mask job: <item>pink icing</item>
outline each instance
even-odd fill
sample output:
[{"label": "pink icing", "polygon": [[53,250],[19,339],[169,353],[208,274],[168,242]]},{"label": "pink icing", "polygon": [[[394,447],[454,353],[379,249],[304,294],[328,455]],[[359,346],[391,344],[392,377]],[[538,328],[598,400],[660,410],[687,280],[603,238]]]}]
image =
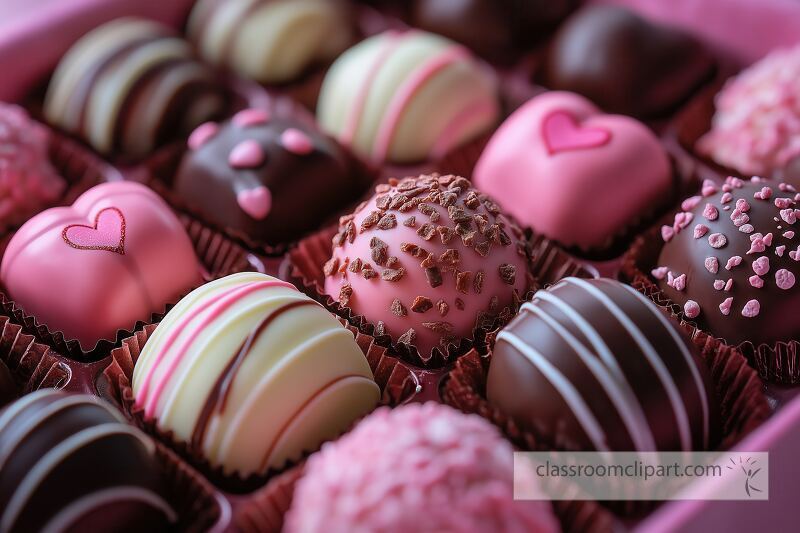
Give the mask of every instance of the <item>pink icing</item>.
[{"label": "pink icing", "polygon": [[777,198],[774,200],[774,204],[777,208],[781,209],[785,209],[790,207],[794,203],[792,199],[786,198]]},{"label": "pink icing", "polygon": [[719,266],[719,260],[715,257],[707,257],[704,262],[705,269],[712,273],[717,273]]},{"label": "pink icing", "polygon": [[765,256],[762,256],[753,261],[752,266],[753,271],[758,275],[762,276],[768,273],[770,268],[769,262],[769,258]]},{"label": "pink icing", "polygon": [[729,258],[726,264],[725,269],[730,271],[734,267],[739,265],[742,261],[742,257],[737,255],[730,258]]},{"label": "pink icing", "polygon": [[700,306],[696,301],[692,300],[687,300],[684,306],[684,312],[687,318],[696,318],[700,313]]},{"label": "pink icing", "polygon": [[125,225],[125,220],[122,212],[115,207],[109,207],[98,212],[95,217],[93,226],[78,224],[66,226],[61,235],[67,244],[77,249],[92,250],[106,250],[124,255]]},{"label": "pink icing", "polygon": [[660,280],[665,278],[669,269],[666,267],[659,267],[652,270],[651,273],[654,278]]},{"label": "pink icing", "polygon": [[[165,387],[189,348],[200,333],[237,302],[252,293],[270,287],[283,287],[295,289],[294,285],[278,280],[271,280],[236,286],[214,296],[202,305],[189,309],[169,335],[164,342],[162,351],[156,354],[154,363],[147,367],[148,372],[143,375],[139,392],[136,398],[136,405],[144,408],[146,417],[154,417],[156,407]],[[186,337],[173,358],[168,361],[163,361],[163,359],[194,319],[202,313],[207,313],[202,321],[194,326]],[[157,367],[160,371],[160,379],[154,381],[153,375]]]},{"label": "pink icing", "polygon": [[563,151],[574,150],[582,150],[601,147],[608,143],[611,138],[611,133],[606,129],[599,127],[583,127],[569,111],[561,110],[554,110],[543,119],[542,126],[542,137],[549,153],[553,155]]},{"label": "pink icing", "polygon": [[728,297],[719,305],[719,309],[723,315],[729,315],[732,307],[733,302],[733,298],[732,297]]},{"label": "pink icing", "polygon": [[228,160],[229,164],[234,168],[238,169],[259,167],[264,162],[265,158],[265,154],[260,144],[256,140],[249,139],[240,142],[230,152]]},{"label": "pink icing", "polygon": [[288,151],[298,155],[306,155],[311,153],[314,149],[313,141],[309,137],[307,134],[295,128],[289,128],[281,134],[281,145]]},{"label": "pink icing", "polygon": [[213,137],[216,135],[219,130],[218,124],[211,122],[207,122],[198,126],[190,135],[187,142],[188,147],[192,150],[197,150],[201,147]]},{"label": "pink icing", "polygon": [[760,302],[755,299],[750,299],[744,306],[741,312],[742,316],[749,318],[755,317],[759,314],[760,310]]},{"label": "pink icing", "polygon": [[708,237],[708,241],[711,247],[716,249],[721,248],[727,244],[727,239],[724,234],[718,233],[713,233]]},{"label": "pink icing", "polygon": [[707,203],[704,208],[702,216],[710,221],[718,220],[719,213],[718,209],[710,203]]},{"label": "pink icing", "polygon": [[404,112],[415,95],[434,77],[440,72],[458,61],[471,58],[470,52],[461,45],[452,45],[417,67],[409,78],[397,89],[388,106],[378,129],[373,147],[373,160],[378,161],[385,161],[396,129]]},{"label": "pink icing", "polygon": [[793,287],[795,283],[795,277],[793,273],[786,269],[779,269],[775,274],[776,285],[781,289],[787,290]]},{"label": "pink icing", "polygon": [[232,117],[231,122],[240,127],[246,127],[265,124],[270,120],[270,113],[264,109],[250,108],[238,112]]},{"label": "pink icing", "polygon": [[736,201],[735,205],[738,210],[742,212],[746,212],[750,211],[751,208],[749,204],[745,199],[741,198]]},{"label": "pink icing", "polygon": [[[285,525],[286,533],[317,531],[374,531],[378,532],[445,531],[494,531],[552,533],[561,530],[547,501],[515,501],[513,497],[514,466],[512,448],[489,423],[475,415],[466,415],[443,405],[426,403],[379,409],[362,421],[349,433],[311,456],[297,485]],[[517,481],[535,493],[537,480],[533,474],[518,471]]]},{"label": "pink icing", "polygon": [[760,277],[756,275],[754,275],[749,277],[749,281],[750,285],[756,288],[762,288],[764,284],[764,280]]},{"label": "pink icing", "polygon": [[784,237],[788,239],[792,239],[794,236],[794,231],[785,231],[783,234]]},{"label": "pink icing", "polygon": [[[85,350],[91,350],[99,339],[113,339],[119,329],[131,329],[138,320],[149,320],[153,313],[163,311],[166,304],[175,301],[185,292],[201,283],[200,268],[191,242],[179,220],[161,198],[145,186],[132,182],[115,182],[98,185],[80,196],[72,206],[48,209],[28,221],[13,237],[2,260],[0,279],[12,299],[53,331],[62,331],[67,339],[77,339]],[[87,250],[65,245],[64,228],[76,225],[93,226],[96,219],[104,232],[74,236],[81,244],[113,244],[119,234],[113,209],[98,219],[98,213],[110,208],[118,209],[124,217],[124,254]]]},{"label": "pink icing", "polygon": [[733,280],[734,279],[730,278],[726,281],[724,288],[724,290],[728,292],[732,289],[733,285]]},{"label": "pink icing", "polygon": [[786,247],[785,245],[780,245],[775,248],[775,254],[780,257],[782,257],[784,254]]},{"label": "pink icing", "polygon": [[[725,192],[721,197],[720,201],[722,204],[726,204],[731,202],[733,198],[731,193],[729,192]],[[725,185],[724,187],[730,187],[726,185]]]},{"label": "pink icing", "polygon": [[722,290],[725,286],[725,281],[723,280],[714,280],[713,285],[716,290]]},{"label": "pink icing", "polygon": [[[566,245],[588,249],[606,246],[613,237],[623,232],[637,219],[657,208],[672,189],[673,183],[670,162],[658,140],[648,128],[630,117],[604,114],[585,98],[569,92],[551,91],[535,97],[516,110],[500,127],[489,142],[475,168],[473,178],[477,187],[494,197],[503,208],[523,223]],[[543,136],[543,121],[555,111],[567,111],[585,128],[601,128],[610,133],[610,139],[603,146],[589,150],[569,150],[552,157]],[[592,199],[582,203],[580,211],[575,209],[576,198]]]},{"label": "pink icing", "polygon": [[757,199],[763,200],[767,200],[771,197],[772,193],[772,189],[769,187],[764,186],[761,190],[754,193],[754,198]]},{"label": "pink icing", "polygon": [[702,237],[707,234],[709,230],[708,226],[706,226],[702,224],[697,224],[694,229],[693,236],[696,240]]},{"label": "pink icing", "polygon": [[237,197],[237,202],[243,211],[256,220],[263,220],[270,212],[272,205],[272,196],[270,190],[265,186],[258,186],[251,189],[246,189],[238,192]]},{"label": "pink icing", "polygon": [[738,230],[742,233],[749,234],[753,232],[754,230],[754,226],[748,223],[749,224],[744,224],[740,226],[739,226]]}]

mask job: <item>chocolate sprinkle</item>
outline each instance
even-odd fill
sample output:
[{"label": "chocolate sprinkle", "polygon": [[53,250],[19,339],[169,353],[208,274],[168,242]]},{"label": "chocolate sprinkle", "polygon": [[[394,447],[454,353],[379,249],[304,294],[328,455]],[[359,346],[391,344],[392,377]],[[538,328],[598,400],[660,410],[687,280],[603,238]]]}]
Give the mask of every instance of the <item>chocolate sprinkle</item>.
[{"label": "chocolate sprinkle", "polygon": [[460,298],[456,298],[454,302],[457,309],[460,310],[464,310],[465,306],[464,302]]},{"label": "chocolate sprinkle", "polygon": [[442,264],[446,265],[453,266],[457,265],[460,261],[460,256],[458,250],[450,248],[448,249],[440,255],[439,260]]},{"label": "chocolate sprinkle", "polygon": [[449,310],[449,305],[443,300],[439,300],[436,304],[437,309],[439,312],[440,316],[445,317],[447,314]]},{"label": "chocolate sprinkle", "polygon": [[463,272],[457,272],[456,277],[456,287],[458,291],[464,294],[468,293],[472,272],[468,271]]},{"label": "chocolate sprinkle", "polygon": [[393,269],[389,268],[384,270],[381,274],[381,278],[386,281],[394,282],[398,281],[402,278],[405,273],[404,268],[400,267],[401,268]]},{"label": "chocolate sprinkle", "polygon": [[436,266],[436,259],[433,254],[429,254],[423,260],[419,265],[423,268],[431,268]]},{"label": "chocolate sprinkle", "polygon": [[441,285],[443,281],[441,273],[438,267],[434,266],[425,269],[425,273],[429,284],[433,289]]},{"label": "chocolate sprinkle", "polygon": [[412,217],[407,218],[403,223],[404,226],[413,228],[416,227],[416,217],[414,216],[410,216]]},{"label": "chocolate sprinkle", "polygon": [[499,266],[499,272],[501,279],[505,284],[511,285],[515,284],[516,270],[515,266],[504,263]]},{"label": "chocolate sprinkle", "polygon": [[324,264],[323,268],[323,272],[325,276],[331,276],[336,272],[338,268],[339,262],[338,258],[334,257],[328,261]]},{"label": "chocolate sprinkle", "polygon": [[422,325],[427,328],[435,332],[440,333],[451,333],[454,331],[454,327],[451,323],[444,321],[437,321],[435,322],[423,322]]},{"label": "chocolate sprinkle", "polygon": [[431,239],[435,233],[435,229],[433,225],[429,223],[425,223],[418,229],[417,234],[427,241]]},{"label": "chocolate sprinkle", "polygon": [[416,338],[416,334],[415,329],[411,328],[398,338],[398,343],[409,344],[413,344]]},{"label": "chocolate sprinkle", "polygon": [[377,273],[369,264],[365,264],[361,271],[362,276],[366,279],[368,280],[377,277]]},{"label": "chocolate sprinkle", "polygon": [[375,336],[382,336],[386,334],[386,327],[384,322],[382,321],[378,321],[375,328],[374,332]]},{"label": "chocolate sprinkle", "polygon": [[473,289],[476,294],[480,294],[482,290],[483,283],[485,278],[485,273],[480,269],[476,274],[473,280]]},{"label": "chocolate sprinkle", "polygon": [[350,264],[348,268],[349,271],[354,273],[358,273],[362,270],[363,264],[361,259],[357,258],[355,258]]},{"label": "chocolate sprinkle", "polygon": [[344,284],[340,290],[338,301],[343,306],[347,306],[353,293],[352,285],[348,284]]},{"label": "chocolate sprinkle", "polygon": [[436,230],[440,237],[441,243],[444,245],[446,245],[451,241],[455,234],[455,233],[451,228],[444,226],[437,226]]},{"label": "chocolate sprinkle", "polygon": [[376,237],[373,237],[370,242],[371,254],[372,259],[376,264],[380,265],[384,265],[388,257],[388,245],[384,242]]},{"label": "chocolate sprinkle", "polygon": [[417,313],[422,313],[426,312],[431,309],[433,305],[432,301],[428,298],[423,296],[417,296],[413,302],[411,308],[411,310]]},{"label": "chocolate sprinkle", "polygon": [[396,316],[403,317],[407,316],[407,310],[399,299],[394,299],[391,304],[390,309],[391,313]]},{"label": "chocolate sprinkle", "polygon": [[380,211],[373,211],[362,220],[361,224],[361,228],[362,232],[376,225],[380,219],[381,215]]}]

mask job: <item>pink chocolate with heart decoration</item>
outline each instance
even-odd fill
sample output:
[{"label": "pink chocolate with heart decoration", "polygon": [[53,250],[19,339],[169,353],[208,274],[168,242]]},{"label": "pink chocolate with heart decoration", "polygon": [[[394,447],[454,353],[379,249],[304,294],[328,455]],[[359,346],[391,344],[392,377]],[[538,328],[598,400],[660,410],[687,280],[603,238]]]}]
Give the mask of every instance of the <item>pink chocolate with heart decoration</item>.
[{"label": "pink chocolate with heart decoration", "polygon": [[653,212],[669,198],[674,185],[668,156],[656,137],[646,126],[631,117],[604,114],[588,100],[574,93],[551,91],[535,97],[517,110],[504,122],[489,142],[476,167],[473,177],[477,187],[493,197],[518,220],[562,244],[588,250],[602,249],[642,218]]},{"label": "pink chocolate with heart decoration", "polygon": [[138,320],[146,320],[202,282],[200,266],[191,242],[181,223],[164,201],[146,186],[131,182],[116,182],[98,185],[80,196],[72,206],[49,209],[29,220],[11,239],[0,266],[0,279],[8,295],[27,313],[54,332],[61,331],[67,340],[78,339],[83,350],[91,350],[100,339],[113,340],[118,330],[132,328]]}]

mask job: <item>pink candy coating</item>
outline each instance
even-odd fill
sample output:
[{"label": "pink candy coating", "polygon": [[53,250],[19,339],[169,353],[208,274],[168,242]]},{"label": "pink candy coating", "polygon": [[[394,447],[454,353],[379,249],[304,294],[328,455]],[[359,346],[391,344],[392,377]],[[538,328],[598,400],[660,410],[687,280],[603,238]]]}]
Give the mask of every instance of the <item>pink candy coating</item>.
[{"label": "pink candy coating", "polygon": [[[297,484],[285,527],[286,533],[369,531],[388,533],[406,533],[414,531],[498,531],[551,533],[560,529],[548,502],[514,501],[512,479],[514,470],[512,448],[494,427],[476,415],[465,415],[442,404],[412,404],[394,409],[381,408],[359,423],[353,431],[336,441],[327,444],[309,459],[303,476]],[[532,477],[524,482],[536,483]]]},{"label": "pink candy coating", "polygon": [[119,329],[132,329],[139,320],[150,320],[153,313],[163,312],[166,304],[175,302],[184,294],[201,283],[200,267],[191,242],[179,219],[159,196],[143,185],[133,182],[114,182],[98,185],[81,195],[71,206],[51,208],[30,219],[13,237],[2,259],[0,278],[10,297],[29,314],[33,315],[53,332],[62,331],[67,339],[77,339],[84,350],[91,350],[99,339],[113,340]]},{"label": "pink candy coating", "polygon": [[[502,207],[522,223],[568,246],[576,246],[583,249],[596,249],[604,247],[644,215],[653,212],[669,194],[673,184],[671,167],[667,155],[652,132],[641,123],[629,117],[604,114],[588,100],[574,93],[550,91],[533,98],[517,110],[501,125],[488,144],[476,166],[473,176],[476,187],[494,197]],[[565,113],[577,122],[579,143],[571,136],[568,150],[551,151],[544,124]],[[599,131],[609,132],[608,142],[600,142],[605,135]],[[592,138],[584,138],[587,131]]]},{"label": "pink candy coating", "polygon": [[42,126],[31,119],[23,109],[16,106],[0,103],[0,232],[23,223],[30,216],[56,202],[64,192],[67,183],[56,172],[50,162],[48,151],[50,140],[49,132]]}]

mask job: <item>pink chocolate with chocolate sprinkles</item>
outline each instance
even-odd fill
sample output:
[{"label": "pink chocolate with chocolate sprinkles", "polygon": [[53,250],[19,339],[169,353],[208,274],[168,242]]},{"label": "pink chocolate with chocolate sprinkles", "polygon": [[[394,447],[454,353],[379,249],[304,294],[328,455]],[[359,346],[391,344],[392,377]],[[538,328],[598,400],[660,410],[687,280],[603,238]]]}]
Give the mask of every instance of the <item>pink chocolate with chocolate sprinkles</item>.
[{"label": "pink chocolate with chocolate sprinkles", "polygon": [[[662,226],[662,236],[665,243],[652,273],[653,277],[667,296],[681,307],[686,317],[693,320],[703,329],[735,345],[749,341],[756,345],[800,338],[800,290],[794,281],[800,273],[800,236],[796,237],[795,226],[800,226],[800,207],[795,189],[791,184],[754,178],[748,181],[730,177],[720,187],[709,180],[702,185],[702,202],[691,199],[682,203],[682,207],[690,209],[678,213],[672,226]],[[702,218],[701,230],[677,222]],[[730,206],[727,216],[720,213]]]},{"label": "pink chocolate with chocolate sprinkles", "polygon": [[[510,317],[510,309],[525,294],[531,283],[528,267],[528,251],[521,229],[502,214],[492,200],[472,187],[469,181],[461,177],[431,175],[392,181],[388,184],[378,185],[374,196],[351,216],[343,217],[334,244],[332,259],[326,267],[325,292],[374,324],[382,322],[383,330],[397,341],[414,343],[423,358],[433,349],[471,337],[475,326],[501,314]],[[361,266],[358,273],[329,266],[355,262]],[[363,276],[365,267],[378,275],[368,277]]]}]

